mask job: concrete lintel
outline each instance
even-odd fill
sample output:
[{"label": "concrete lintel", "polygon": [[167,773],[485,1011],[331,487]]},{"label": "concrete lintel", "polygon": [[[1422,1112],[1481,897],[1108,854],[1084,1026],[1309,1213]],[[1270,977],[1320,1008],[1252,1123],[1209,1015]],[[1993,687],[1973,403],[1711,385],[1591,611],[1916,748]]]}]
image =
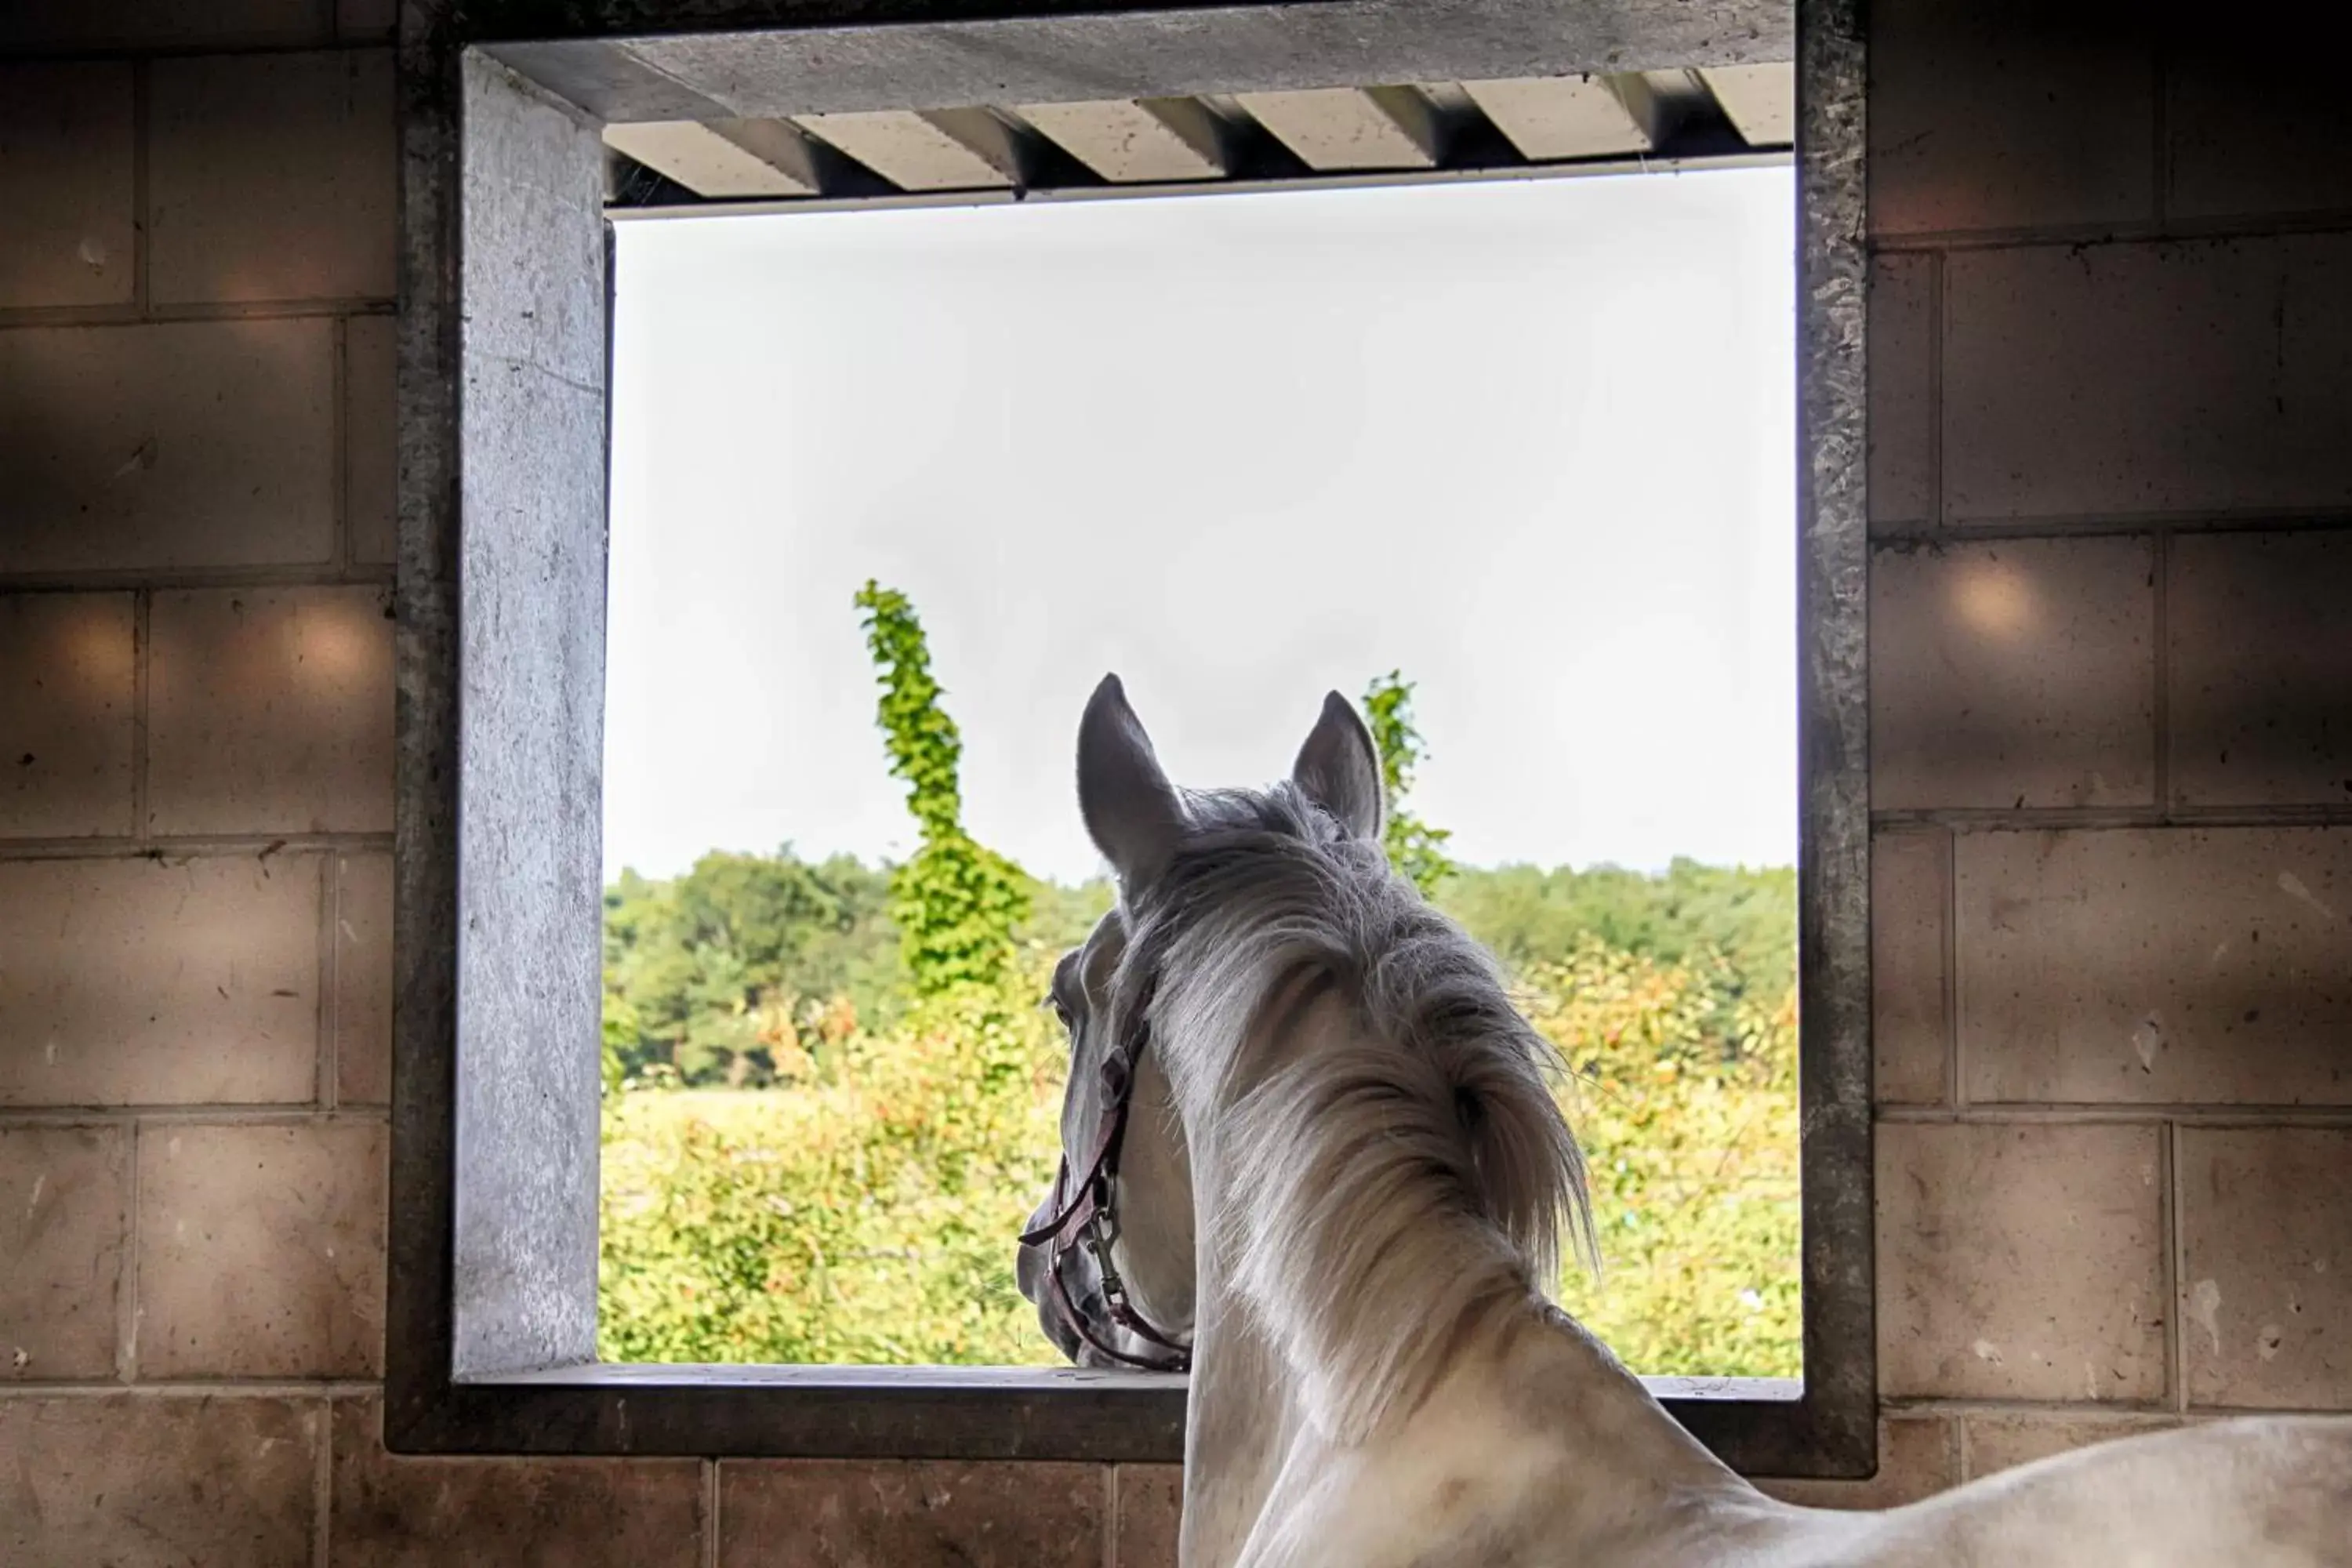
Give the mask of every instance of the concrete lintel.
[{"label": "concrete lintel", "polygon": [[1628,79],[1643,111],[1637,114],[1614,79],[1605,77],[1577,76],[1559,78],[1527,78],[1461,84],[1470,98],[1522,155],[1536,163],[1647,153],[1657,145],[1649,127],[1648,91],[1638,75]]},{"label": "concrete lintel", "polygon": [[1381,87],[1367,89],[1328,89],[1235,95],[1244,109],[1312,170],[1322,171],[1433,168],[1440,153],[1438,123],[1427,101],[1410,89]]},{"label": "concrete lintel", "polygon": [[1701,69],[1700,76],[1742,138],[1752,147],[1787,146],[1793,142],[1796,117],[1795,68],[1792,63],[1769,63]]},{"label": "concrete lintel", "polygon": [[1024,105],[1015,110],[1021,118],[1107,180],[1116,183],[1169,183],[1221,178],[1229,172],[1215,119],[1193,100],[1175,99]]},{"label": "concrete lintel", "polygon": [[1021,163],[1011,129],[985,110],[967,109],[917,112],[891,110],[800,116],[798,124],[901,188],[911,191],[1007,188],[1022,184]]},{"label": "concrete lintel", "polygon": [[723,120],[719,121],[617,123],[604,127],[604,143],[696,194],[711,197],[814,195],[824,188],[807,138],[786,121]]},{"label": "concrete lintel", "polygon": [[1789,0],[1329,0],[1162,8],[1104,0],[1066,15],[989,16],[981,5],[925,5],[882,26],[856,24],[853,11],[873,19],[873,6],[805,0],[696,0],[614,12],[621,0],[567,7],[561,17],[522,0],[483,1],[467,8],[468,25],[498,58],[603,121],[797,117],[803,114],[993,103],[1047,103],[1339,87],[1370,82],[1454,81],[1791,59],[1795,45]]}]

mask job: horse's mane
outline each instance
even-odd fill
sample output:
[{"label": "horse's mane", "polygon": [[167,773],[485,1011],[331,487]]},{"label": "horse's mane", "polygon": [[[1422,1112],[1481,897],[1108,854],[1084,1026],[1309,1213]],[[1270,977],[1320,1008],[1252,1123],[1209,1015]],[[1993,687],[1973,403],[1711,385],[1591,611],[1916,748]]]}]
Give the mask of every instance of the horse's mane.
[{"label": "horse's mane", "polygon": [[[1558,1055],[1513,1006],[1491,956],[1391,869],[1379,845],[1349,837],[1292,784],[1265,791],[1189,795],[1190,826],[1170,866],[1127,911],[1129,939],[1116,989],[1119,1010],[1150,1004],[1155,1049],[1177,1052],[1188,1121],[1215,1108],[1214,1142],[1232,1160],[1231,1201],[1207,1222],[1243,1299],[1301,1378],[1309,1412],[1334,1439],[1360,1442],[1419,1404],[1452,1350],[1486,1322],[1553,1289],[1564,1231],[1589,1259],[1591,1234],[1583,1160],[1551,1089]],[[1330,987],[1353,1014],[1342,1042],[1310,1053],[1275,1054],[1277,1023]]]}]

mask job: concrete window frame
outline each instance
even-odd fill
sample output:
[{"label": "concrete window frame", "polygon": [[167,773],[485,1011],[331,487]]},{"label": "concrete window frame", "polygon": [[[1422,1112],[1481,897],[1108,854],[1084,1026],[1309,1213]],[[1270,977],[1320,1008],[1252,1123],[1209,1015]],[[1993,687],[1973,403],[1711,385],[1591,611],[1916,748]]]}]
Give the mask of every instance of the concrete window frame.
[{"label": "concrete window frame", "polygon": [[1803,1381],[1651,1379],[1671,1413],[1736,1468],[1753,1476],[1855,1478],[1877,1465],[1871,1102],[1864,456],[1864,45],[1859,0],[1274,0],[1247,5],[1047,0],[405,0],[401,26],[402,157],[394,1068],[384,1437],[394,1452],[1181,1461],[1183,1380],[1074,1370],[604,1365],[595,1360],[602,749],[611,267],[602,121],[1531,75],[1795,58],[1798,68],[1800,458],[1792,542],[1799,552]]}]

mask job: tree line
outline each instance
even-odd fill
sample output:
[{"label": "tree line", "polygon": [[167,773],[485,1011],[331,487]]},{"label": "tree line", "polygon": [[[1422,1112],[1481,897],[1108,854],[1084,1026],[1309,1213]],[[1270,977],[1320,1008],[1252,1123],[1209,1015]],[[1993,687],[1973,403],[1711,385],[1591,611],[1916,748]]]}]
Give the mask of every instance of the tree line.
[{"label": "tree line", "polygon": [[[626,870],[604,893],[604,1048],[606,1079],[761,1087],[801,1081],[824,1042],[895,1026],[918,1000],[967,987],[997,988],[1029,952],[1060,951],[1081,941],[1113,897],[1102,879],[1070,887],[1035,877],[972,838],[961,822],[961,733],[946,710],[918,616],[904,595],[870,582],[856,595],[877,678],[877,720],[889,772],[903,784],[919,842],[905,861],[873,866],[852,856],[803,857],[789,843],[765,854],[713,850],[678,877],[654,880]],[[1717,868],[1680,859],[1661,874],[1612,868],[1463,867],[1446,854],[1447,833],[1415,816],[1410,792],[1427,751],[1412,715],[1412,685],[1392,670],[1368,682],[1361,705],[1381,752],[1391,805],[1383,836],[1392,863],[1516,973],[1564,960],[1589,938],[1624,952],[1701,969],[1727,1012],[1742,998],[1777,995],[1792,979],[1796,937],[1793,870]]]}]

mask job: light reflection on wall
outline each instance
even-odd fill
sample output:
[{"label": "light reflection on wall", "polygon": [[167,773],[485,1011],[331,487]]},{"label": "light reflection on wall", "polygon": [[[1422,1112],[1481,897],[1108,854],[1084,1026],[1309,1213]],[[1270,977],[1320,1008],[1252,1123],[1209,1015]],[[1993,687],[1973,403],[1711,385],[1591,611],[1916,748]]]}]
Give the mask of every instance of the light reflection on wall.
[{"label": "light reflection on wall", "polygon": [[2030,630],[2036,617],[2036,606],[2031,587],[2023,574],[1994,556],[1970,563],[1954,574],[1951,590],[1952,603],[1961,625],[1990,641],[2007,642],[2018,639]]},{"label": "light reflection on wall", "polygon": [[128,689],[134,653],[126,601],[117,601],[113,596],[73,595],[60,602],[61,614],[49,630],[54,645],[37,655],[36,668],[70,679],[85,698],[100,703]]},{"label": "light reflection on wall", "polygon": [[316,685],[339,690],[368,673],[383,662],[388,650],[377,617],[361,602],[335,602],[304,606],[296,617],[292,632],[297,647],[298,668]]}]

